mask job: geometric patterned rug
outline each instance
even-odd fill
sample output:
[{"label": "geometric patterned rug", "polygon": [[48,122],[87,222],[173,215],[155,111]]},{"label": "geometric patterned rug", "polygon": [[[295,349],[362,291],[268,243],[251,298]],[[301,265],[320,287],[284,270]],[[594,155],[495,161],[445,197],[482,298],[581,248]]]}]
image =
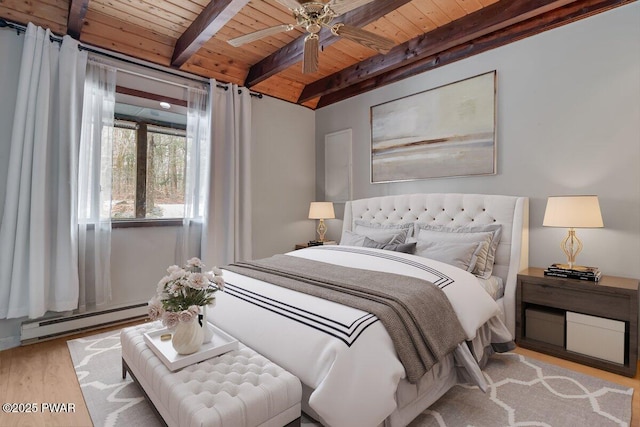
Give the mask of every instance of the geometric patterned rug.
[{"label": "geometric patterned rug", "polygon": [[[470,426],[478,427],[513,426],[582,426],[628,426],[631,418],[631,405],[633,390],[619,385],[525,357],[514,353],[493,355],[483,372],[489,386],[487,393],[480,393],[476,386],[457,385],[411,423],[410,427],[447,427]],[[153,427],[161,425],[137,386],[129,376],[123,381],[121,373],[120,331],[113,331],[68,341],[69,350],[88,409],[95,427],[121,427],[130,426]],[[313,420],[303,417],[303,427],[319,426]]]},{"label": "geometric patterned rug", "polygon": [[410,425],[415,426],[596,426],[628,426],[630,422],[633,388],[628,388],[596,378],[531,359],[515,353],[493,354],[483,372],[489,386],[486,394],[478,393],[477,387],[456,385],[434,404],[415,419]]}]

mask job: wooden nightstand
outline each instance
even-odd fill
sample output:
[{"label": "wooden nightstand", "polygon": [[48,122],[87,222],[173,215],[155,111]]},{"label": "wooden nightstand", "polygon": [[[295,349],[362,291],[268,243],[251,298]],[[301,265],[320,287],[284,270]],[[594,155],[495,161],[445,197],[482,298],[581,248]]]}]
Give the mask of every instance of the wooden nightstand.
[{"label": "wooden nightstand", "polygon": [[[296,243],[294,251],[295,250],[307,248],[310,246],[309,243],[302,243],[301,244],[297,244]],[[333,245],[338,244],[334,241],[326,241],[322,244],[327,245]]]},{"label": "wooden nightstand", "polygon": [[[616,373],[632,377],[636,373],[638,354],[638,280],[604,275],[599,282],[594,282],[546,276],[541,268],[530,268],[518,274],[516,294],[516,342],[519,346]],[[565,342],[562,346],[534,339],[526,335],[527,309],[544,311],[550,309],[563,315],[569,312],[605,319],[610,319],[624,323],[624,364],[619,363],[568,350]],[[564,325],[566,338],[567,324],[565,320]]]}]

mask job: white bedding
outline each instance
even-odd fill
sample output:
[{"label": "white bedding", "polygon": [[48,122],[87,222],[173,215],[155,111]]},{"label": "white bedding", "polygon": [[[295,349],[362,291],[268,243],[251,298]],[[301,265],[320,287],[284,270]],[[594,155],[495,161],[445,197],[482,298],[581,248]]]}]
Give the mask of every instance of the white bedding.
[{"label": "white bedding", "polygon": [[[314,389],[309,399],[309,405],[329,426],[375,426],[382,422],[396,408],[395,393],[400,379],[405,377],[404,369],[397,358],[390,337],[377,317],[362,311],[235,274],[224,270],[227,287],[225,293],[218,293],[216,309],[209,311],[209,319],[215,324],[294,374],[307,386]],[[500,309],[494,300],[479,286],[476,276],[444,263],[407,254],[367,248],[344,246],[323,246],[294,251],[290,255],[351,267],[409,275],[430,281],[440,287],[449,298],[469,341],[474,338],[477,330],[491,318],[495,322]]]}]

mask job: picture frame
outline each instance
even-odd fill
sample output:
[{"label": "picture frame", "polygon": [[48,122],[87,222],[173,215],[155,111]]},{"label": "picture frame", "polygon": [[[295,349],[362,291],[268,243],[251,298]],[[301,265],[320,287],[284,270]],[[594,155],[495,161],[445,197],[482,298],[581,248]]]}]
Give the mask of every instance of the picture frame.
[{"label": "picture frame", "polygon": [[433,178],[490,175],[496,175],[496,70],[434,88],[412,95],[370,107],[371,133],[371,183],[377,183],[407,181]]}]

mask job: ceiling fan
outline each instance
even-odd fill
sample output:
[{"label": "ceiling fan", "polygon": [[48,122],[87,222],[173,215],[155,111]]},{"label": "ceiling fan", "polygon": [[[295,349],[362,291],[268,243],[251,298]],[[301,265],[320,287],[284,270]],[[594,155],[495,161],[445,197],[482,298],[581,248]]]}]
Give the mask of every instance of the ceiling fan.
[{"label": "ceiling fan", "polygon": [[358,7],[365,5],[374,0],[331,0],[325,3],[318,1],[299,2],[295,0],[276,0],[281,4],[291,10],[297,24],[283,24],[254,32],[228,40],[228,43],[235,47],[281,32],[290,31],[297,27],[303,27],[308,33],[304,41],[304,50],[302,71],[306,74],[318,71],[319,39],[318,34],[323,27],[329,29],[333,35],[343,37],[385,54],[395,45],[394,41],[357,27],[342,23],[330,24],[334,18]]}]

